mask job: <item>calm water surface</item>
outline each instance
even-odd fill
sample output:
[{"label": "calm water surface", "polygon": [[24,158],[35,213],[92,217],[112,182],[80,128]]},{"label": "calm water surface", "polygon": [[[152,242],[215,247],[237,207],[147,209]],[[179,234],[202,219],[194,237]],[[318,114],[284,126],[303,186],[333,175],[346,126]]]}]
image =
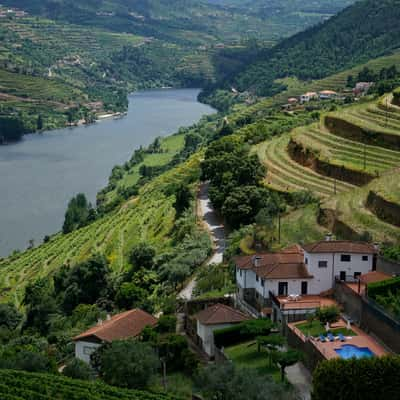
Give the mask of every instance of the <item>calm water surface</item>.
[{"label": "calm water surface", "polygon": [[39,135],[26,135],[21,142],[6,146],[0,146],[0,256],[5,256],[15,249],[24,249],[30,239],[35,239],[36,244],[42,241],[43,237],[61,229],[65,210],[69,199],[77,193],[82,192],[94,203],[97,192],[107,184],[109,174],[114,165],[123,163],[130,158],[135,148],[148,145],[158,136],[166,136],[177,131],[179,127],[191,125],[199,120],[202,115],[214,113],[213,109],[196,101],[199,90],[191,89],[181,90],[156,90],[139,92],[129,96],[129,111],[127,116],[118,120],[111,119],[88,126],[62,129]]}]

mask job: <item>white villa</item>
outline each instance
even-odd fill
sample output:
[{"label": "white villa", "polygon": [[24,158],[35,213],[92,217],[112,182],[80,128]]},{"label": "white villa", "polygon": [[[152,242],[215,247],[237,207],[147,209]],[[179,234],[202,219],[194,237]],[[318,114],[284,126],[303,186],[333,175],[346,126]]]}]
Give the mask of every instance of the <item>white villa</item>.
[{"label": "white villa", "polygon": [[[328,236],[326,240],[311,244],[301,246],[295,245],[276,253],[266,253],[249,256],[237,257],[235,261],[236,265],[236,277],[238,296],[239,300],[247,303],[260,311],[266,310],[266,314],[274,313],[273,319],[277,319],[275,306],[282,310],[293,301],[296,307],[286,307],[299,310],[316,310],[325,300],[325,295],[333,290],[336,280],[357,282],[358,277],[375,269],[377,251],[375,246],[364,242],[346,241],[334,241]],[[304,306],[300,307],[299,299]]]}]

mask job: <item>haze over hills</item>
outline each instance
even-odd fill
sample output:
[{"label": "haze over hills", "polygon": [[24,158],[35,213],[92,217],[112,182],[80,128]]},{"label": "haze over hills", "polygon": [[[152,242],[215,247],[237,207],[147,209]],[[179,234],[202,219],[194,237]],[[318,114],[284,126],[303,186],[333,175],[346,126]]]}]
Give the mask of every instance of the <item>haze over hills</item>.
[{"label": "haze over hills", "polygon": [[220,83],[219,87],[228,87],[232,85],[239,90],[250,90],[260,95],[270,95],[283,88],[274,84],[275,79],[293,76],[303,80],[318,79],[352,66],[389,53],[400,46],[400,27],[398,23],[400,16],[400,2],[396,0],[363,0],[352,5],[324,23],[320,24],[283,41],[271,49],[262,50],[239,71]]}]

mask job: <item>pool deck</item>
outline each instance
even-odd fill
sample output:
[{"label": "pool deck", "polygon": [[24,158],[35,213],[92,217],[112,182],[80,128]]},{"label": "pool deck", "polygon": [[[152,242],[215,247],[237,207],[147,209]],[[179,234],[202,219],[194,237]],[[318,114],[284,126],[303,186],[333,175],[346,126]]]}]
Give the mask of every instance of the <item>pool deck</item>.
[{"label": "pool deck", "polygon": [[[339,340],[325,342],[321,342],[319,339],[311,338],[310,341],[326,359],[339,358],[339,356],[335,350],[340,348],[344,345],[353,345],[359,347],[367,347],[373,352],[375,356],[381,356],[389,354],[376,340],[360,329],[356,326],[352,324],[351,329],[358,336],[346,336],[346,339],[343,343]],[[296,326],[297,324],[305,322],[302,321],[288,324],[288,327],[298,336],[304,341],[308,339],[304,335]],[[346,327],[346,323],[343,319],[330,326],[333,328]]]}]

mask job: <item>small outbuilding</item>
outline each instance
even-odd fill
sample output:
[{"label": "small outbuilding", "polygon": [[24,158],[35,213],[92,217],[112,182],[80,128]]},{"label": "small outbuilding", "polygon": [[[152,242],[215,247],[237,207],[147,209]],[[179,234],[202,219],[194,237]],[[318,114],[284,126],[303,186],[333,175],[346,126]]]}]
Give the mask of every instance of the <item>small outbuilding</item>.
[{"label": "small outbuilding", "polygon": [[194,315],[197,325],[197,335],[200,340],[203,349],[210,357],[214,356],[214,337],[213,332],[216,330],[226,328],[250,319],[252,318],[237,309],[219,303],[205,309]]},{"label": "small outbuilding", "polygon": [[73,338],[75,345],[75,357],[89,364],[91,354],[104,343],[109,343],[116,340],[138,337],[146,326],[155,326],[158,320],[154,317],[141,309],[134,309],[112,316],[114,317],[108,317],[106,321],[99,320],[98,324],[88,330]]}]

